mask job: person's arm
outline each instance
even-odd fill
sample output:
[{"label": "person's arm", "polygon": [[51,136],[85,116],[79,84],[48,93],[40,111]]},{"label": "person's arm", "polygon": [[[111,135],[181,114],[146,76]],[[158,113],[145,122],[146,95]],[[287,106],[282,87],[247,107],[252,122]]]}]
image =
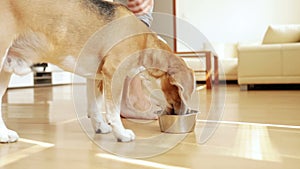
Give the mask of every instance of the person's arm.
[{"label": "person's arm", "polygon": [[149,27],[150,27],[153,20],[152,13],[154,5],[154,0],[127,0],[127,5],[130,10],[143,22]]},{"label": "person's arm", "polygon": [[127,5],[130,10],[136,15],[142,15],[146,14],[150,12],[152,12],[153,7],[154,3],[154,1],[152,0],[127,0]]},{"label": "person's arm", "polygon": [[[150,27],[153,19],[152,14],[153,9],[154,5],[154,0],[113,0],[113,1],[119,2],[125,5],[143,22],[149,27]],[[112,1],[112,0],[108,0],[108,1]]]}]

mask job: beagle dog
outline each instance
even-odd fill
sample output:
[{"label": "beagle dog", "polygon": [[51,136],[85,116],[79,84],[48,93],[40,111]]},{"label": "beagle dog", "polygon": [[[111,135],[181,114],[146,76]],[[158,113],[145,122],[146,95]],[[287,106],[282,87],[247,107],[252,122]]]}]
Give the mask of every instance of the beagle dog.
[{"label": "beagle dog", "polygon": [[[174,55],[169,47],[157,37],[155,33],[151,31],[125,7],[120,4],[99,0],[62,0],[58,1],[46,0],[0,0],[0,7],[0,106],[0,142],[14,142],[18,140],[18,134],[7,128],[2,118],[2,98],[7,88],[12,73],[22,75],[31,71],[30,66],[36,63],[46,62],[56,65],[66,71],[78,74],[89,79],[89,113],[96,133],[107,133],[112,131],[118,141],[127,142],[134,140],[135,136],[132,130],[125,129],[120,118],[121,100],[126,98],[122,98],[123,89],[126,79],[134,79],[136,71],[145,73],[154,78],[160,80],[160,86],[167,102],[166,111],[171,114],[181,114],[186,112],[187,103],[195,87],[194,75],[192,70],[188,67],[182,59]],[[100,110],[104,105],[106,109],[106,118],[102,117]]]}]

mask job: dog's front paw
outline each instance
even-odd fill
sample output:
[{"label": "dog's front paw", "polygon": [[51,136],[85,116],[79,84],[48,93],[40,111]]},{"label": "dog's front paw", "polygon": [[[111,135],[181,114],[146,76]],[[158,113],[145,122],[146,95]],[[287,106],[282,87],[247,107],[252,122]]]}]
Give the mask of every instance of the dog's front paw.
[{"label": "dog's front paw", "polygon": [[114,131],[114,134],[118,141],[119,142],[129,142],[134,140],[135,139],[135,135],[133,131],[128,129],[125,129],[121,131]]},{"label": "dog's front paw", "polygon": [[97,127],[95,127],[95,132],[98,134],[106,134],[112,132],[112,130],[111,126],[110,126],[106,123],[101,123],[99,124],[98,122]]},{"label": "dog's front paw", "polygon": [[4,129],[6,130],[0,132],[0,143],[9,143],[16,142],[19,138],[18,134],[14,131],[8,129]]},{"label": "dog's front paw", "polygon": [[112,127],[105,122],[104,121],[98,122],[100,121],[94,118],[91,118],[91,121],[94,129],[97,134],[106,134],[112,132]]}]

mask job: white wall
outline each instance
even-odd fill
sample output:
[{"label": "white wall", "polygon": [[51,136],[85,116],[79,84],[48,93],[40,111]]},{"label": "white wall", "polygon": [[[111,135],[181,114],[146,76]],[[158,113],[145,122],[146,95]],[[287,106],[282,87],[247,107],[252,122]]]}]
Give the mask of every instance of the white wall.
[{"label": "white wall", "polygon": [[211,41],[222,42],[242,42],[257,41],[261,40],[267,26],[271,24],[300,24],[300,0],[177,0],[177,16],[186,20],[194,25]]},{"label": "white wall", "polygon": [[[185,36],[188,41],[186,45],[182,44],[178,45],[179,50],[187,50],[184,46],[192,46],[192,48],[197,45],[201,48],[198,41],[192,43],[190,39],[198,39],[190,28],[194,26],[200,32],[211,42],[223,43],[248,42],[260,42],[267,27],[269,24],[300,24],[300,0],[176,0],[177,12],[177,17],[184,20],[180,21],[185,23],[181,23],[177,25],[177,33],[179,37]],[[155,12],[164,12],[172,14],[172,0],[155,0]],[[153,26],[155,31],[160,30],[164,27],[172,33],[173,22],[156,17]],[[189,27],[186,23],[191,24]],[[171,41],[169,45],[173,45]]]}]

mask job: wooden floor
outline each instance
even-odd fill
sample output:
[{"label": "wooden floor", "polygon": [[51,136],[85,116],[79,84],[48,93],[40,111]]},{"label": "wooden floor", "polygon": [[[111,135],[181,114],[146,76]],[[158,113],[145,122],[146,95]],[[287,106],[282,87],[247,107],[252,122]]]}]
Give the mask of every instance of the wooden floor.
[{"label": "wooden floor", "polygon": [[85,90],[85,85],[46,87],[36,88],[14,89],[8,90],[3,104],[4,116],[8,127],[18,132],[21,138],[17,143],[0,145],[0,168],[11,169],[27,168],[32,169],[55,169],[59,168],[82,169],[89,168],[93,169],[158,168],[182,169],[191,168],[195,169],[250,168],[295,169],[300,167],[300,90],[264,90],[240,91],[237,85],[232,84],[227,86],[215,87],[213,91],[208,91],[204,88],[199,87],[199,97],[198,101],[201,113],[198,117],[196,128],[194,132],[189,134],[165,134],[160,132],[157,121],[124,120],[125,126],[133,130],[137,136],[137,140],[131,143],[118,143],[111,134],[101,135],[96,135],[92,132],[89,119],[84,116],[86,107]]}]

